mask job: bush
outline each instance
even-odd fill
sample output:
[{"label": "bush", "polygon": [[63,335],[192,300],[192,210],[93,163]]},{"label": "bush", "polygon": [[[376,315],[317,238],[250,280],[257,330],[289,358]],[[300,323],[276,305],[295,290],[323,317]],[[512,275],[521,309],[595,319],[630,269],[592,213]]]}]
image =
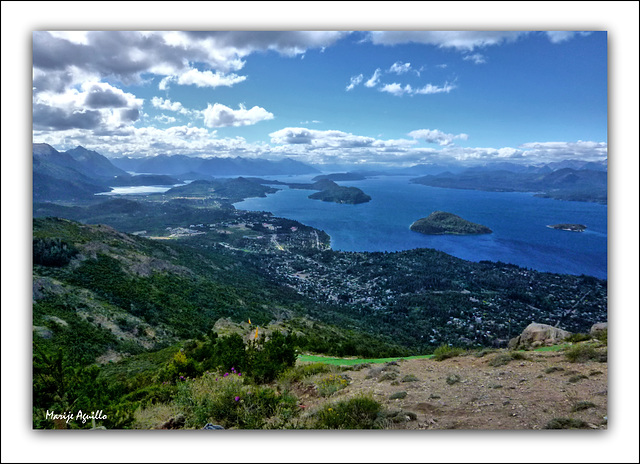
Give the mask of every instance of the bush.
[{"label": "bush", "polygon": [[419,379],[413,375],[411,374],[407,374],[409,375],[405,375],[401,380],[401,382],[412,382],[419,381]]},{"label": "bush", "polygon": [[565,351],[565,356],[567,360],[573,363],[578,362],[586,362],[592,360],[606,362],[606,350],[603,352],[598,351],[593,345],[585,344],[581,344],[579,345],[573,346]]},{"label": "bush", "polygon": [[588,424],[581,420],[569,418],[554,418],[546,424],[545,429],[582,429],[589,428]]},{"label": "bush", "polygon": [[250,347],[249,352],[250,375],[255,380],[260,383],[272,382],[277,376],[288,368],[294,365],[296,361],[296,356],[294,342],[293,338],[276,331],[272,333],[270,339],[266,341],[263,335],[259,343],[255,343]]},{"label": "bush", "polygon": [[435,349],[433,355],[435,360],[440,361],[450,358],[459,356],[465,353],[464,349],[457,347],[452,347],[446,344],[439,345],[439,347]]},{"label": "bush", "polygon": [[198,379],[184,381],[179,386],[179,391],[175,402],[184,412],[186,419],[186,427],[200,428],[208,422],[219,424],[226,428],[259,429],[267,427],[269,421],[277,421],[276,415],[281,415],[291,418],[298,414],[297,398],[287,393],[280,393],[268,387],[245,384],[242,376],[234,372],[219,376],[212,374],[207,374]]},{"label": "bush", "polygon": [[449,385],[452,385],[457,383],[461,381],[461,377],[460,376],[456,374],[451,374],[453,375],[449,375],[446,379],[446,383]]},{"label": "bush", "polygon": [[58,238],[38,238],[33,240],[33,263],[53,267],[61,267],[66,265],[78,254],[78,250],[72,245]]},{"label": "bush", "polygon": [[305,378],[320,374],[331,372],[332,368],[329,364],[321,363],[311,363],[291,367],[286,370],[279,376],[279,380],[285,383],[299,382]]},{"label": "bush", "polygon": [[497,367],[506,365],[513,360],[526,360],[527,358],[525,354],[517,351],[512,352],[499,354],[489,359],[488,363],[490,366]]},{"label": "bush", "polygon": [[592,337],[590,334],[582,333],[576,333],[569,336],[564,339],[565,342],[576,343],[577,343],[584,341],[588,341],[592,339]]},{"label": "bush", "polygon": [[315,382],[315,385],[319,395],[325,397],[330,396],[336,392],[347,387],[349,383],[348,379],[345,375],[331,374],[324,377]]},{"label": "bush", "polygon": [[381,428],[379,414],[381,411],[381,405],[370,396],[357,396],[353,398],[331,404],[326,404],[313,415],[312,428],[321,429],[364,429]]}]

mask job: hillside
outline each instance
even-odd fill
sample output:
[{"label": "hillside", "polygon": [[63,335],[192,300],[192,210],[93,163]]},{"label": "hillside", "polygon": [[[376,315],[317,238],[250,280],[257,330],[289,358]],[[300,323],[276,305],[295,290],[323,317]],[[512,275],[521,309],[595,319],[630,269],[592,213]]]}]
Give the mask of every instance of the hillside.
[{"label": "hillside", "polygon": [[[565,200],[594,202],[607,204],[607,170],[575,169],[566,166],[552,171],[549,165],[541,168],[532,168],[522,171],[515,171],[500,169],[468,169],[462,172],[455,174],[448,172],[411,179],[410,182],[435,187],[505,192],[535,192],[538,196]],[[590,167],[583,164],[582,167]]]}]

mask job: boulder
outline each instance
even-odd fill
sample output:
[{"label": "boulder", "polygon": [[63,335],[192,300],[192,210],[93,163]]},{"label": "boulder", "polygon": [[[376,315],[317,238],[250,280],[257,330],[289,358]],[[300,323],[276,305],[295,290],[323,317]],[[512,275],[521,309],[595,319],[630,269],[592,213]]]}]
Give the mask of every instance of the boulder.
[{"label": "boulder", "polygon": [[608,323],[607,322],[603,322],[599,323],[593,324],[590,330],[590,335],[597,337],[605,331],[607,331],[608,327]]},{"label": "boulder", "polygon": [[510,340],[508,347],[513,350],[516,349],[533,349],[542,346],[549,346],[557,344],[561,342],[567,337],[571,335],[570,332],[545,324],[534,323],[528,325],[520,335]]}]

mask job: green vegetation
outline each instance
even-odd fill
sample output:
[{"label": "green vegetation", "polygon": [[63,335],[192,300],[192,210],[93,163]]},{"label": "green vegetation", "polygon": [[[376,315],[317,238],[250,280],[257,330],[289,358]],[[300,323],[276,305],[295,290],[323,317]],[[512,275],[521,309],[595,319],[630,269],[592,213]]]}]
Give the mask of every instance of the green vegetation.
[{"label": "green vegetation", "polygon": [[461,377],[457,374],[452,374],[448,376],[447,376],[445,380],[448,385],[453,385],[460,382],[461,381]]},{"label": "green vegetation", "polygon": [[382,408],[380,404],[371,397],[362,395],[346,400],[324,405],[321,409],[314,414],[312,418],[312,428],[317,429],[361,429],[382,428],[381,415]]},{"label": "green vegetation", "polygon": [[433,354],[433,358],[437,361],[441,361],[450,358],[460,356],[467,351],[463,349],[458,347],[453,347],[446,344],[443,344],[436,348]]},{"label": "green vegetation", "polygon": [[475,223],[470,222],[454,214],[440,211],[435,211],[425,218],[418,219],[410,227],[411,230],[425,234],[434,235],[450,234],[459,235],[468,235],[487,234],[492,233],[491,229]]},{"label": "green vegetation", "polygon": [[583,421],[578,419],[568,418],[554,418],[545,425],[544,429],[583,429],[590,428],[587,423]]},{"label": "green vegetation", "polygon": [[499,354],[495,356],[488,360],[488,364],[491,366],[496,367],[502,366],[507,364],[513,360],[526,360],[527,358],[525,354],[520,352],[514,351],[510,351],[512,352]]},{"label": "green vegetation", "polygon": [[566,358],[571,362],[579,362],[581,363],[593,360],[601,362],[606,362],[607,358],[607,350],[597,349],[596,346],[586,343],[582,343],[577,345],[569,347],[564,353]]},{"label": "green vegetation", "polygon": [[572,231],[577,232],[582,232],[588,228],[584,225],[580,224],[571,224],[563,223],[561,224],[549,225],[546,227],[552,228],[558,230]]},{"label": "green vegetation", "polygon": [[332,395],[336,392],[347,387],[349,383],[348,378],[343,374],[331,374],[324,376],[315,381],[315,386],[317,391],[319,395],[323,397],[327,397]]}]

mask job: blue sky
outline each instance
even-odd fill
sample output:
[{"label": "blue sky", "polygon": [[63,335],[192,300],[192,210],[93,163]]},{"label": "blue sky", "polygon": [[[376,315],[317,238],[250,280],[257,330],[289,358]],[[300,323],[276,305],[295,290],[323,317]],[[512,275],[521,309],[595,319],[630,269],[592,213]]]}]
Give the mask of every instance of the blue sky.
[{"label": "blue sky", "polygon": [[461,162],[471,164],[505,161],[532,164],[569,159],[599,161],[607,158],[607,32],[430,31],[350,32],[345,31],[231,32],[33,32],[33,140],[64,150],[81,145],[109,156],[152,156],[160,153],[208,156],[288,157],[315,164],[384,165]]}]

